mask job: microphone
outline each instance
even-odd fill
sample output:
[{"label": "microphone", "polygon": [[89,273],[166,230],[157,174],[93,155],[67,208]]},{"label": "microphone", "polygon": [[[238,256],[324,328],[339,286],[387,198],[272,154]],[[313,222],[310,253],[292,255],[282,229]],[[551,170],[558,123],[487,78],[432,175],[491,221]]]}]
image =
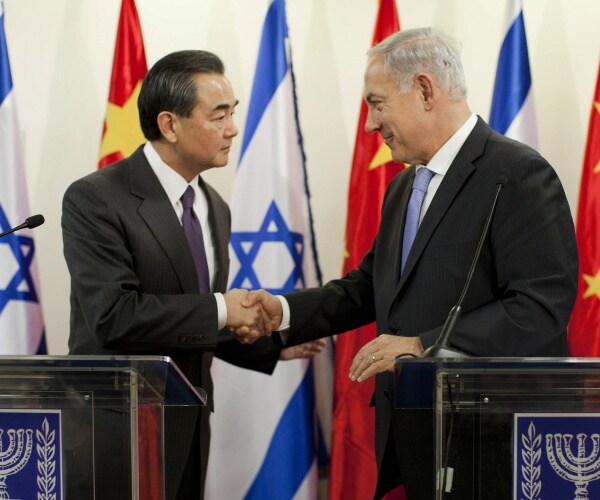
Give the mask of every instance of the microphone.
[{"label": "microphone", "polygon": [[435,344],[424,351],[423,357],[428,358],[463,358],[470,356],[454,348],[449,345],[449,340],[458,319],[461,313],[461,308],[474,274],[475,268],[480,256],[493,216],[499,196],[501,190],[508,181],[508,169],[505,168],[501,170],[496,183],[496,189],[494,199],[490,211],[488,215],[470,268],[461,294],[457,303],[450,311],[444,324],[441,332]]},{"label": "microphone", "polygon": [[0,237],[7,235],[21,229],[26,228],[30,228],[32,229],[41,225],[45,222],[43,215],[39,214],[28,217],[25,222],[19,225],[4,232],[0,233]]}]

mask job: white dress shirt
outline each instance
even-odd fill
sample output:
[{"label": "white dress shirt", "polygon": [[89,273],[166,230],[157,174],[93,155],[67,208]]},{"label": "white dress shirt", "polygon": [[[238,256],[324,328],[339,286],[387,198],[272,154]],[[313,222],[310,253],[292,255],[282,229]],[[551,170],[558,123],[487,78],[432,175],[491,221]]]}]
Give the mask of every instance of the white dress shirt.
[{"label": "white dress shirt", "polygon": [[[182,220],[183,210],[181,199],[188,186],[193,187],[195,194],[193,208],[202,230],[209,274],[210,288],[213,289],[218,266],[215,256],[216,255],[213,235],[209,223],[208,203],[205,195],[198,183],[198,176],[194,177],[189,183],[179,174],[165,163],[160,157],[150,142],[147,142],[142,149],[152,169],[166,193],[181,224]],[[227,307],[222,293],[214,293],[218,310],[218,329],[225,328],[227,317]]]}]

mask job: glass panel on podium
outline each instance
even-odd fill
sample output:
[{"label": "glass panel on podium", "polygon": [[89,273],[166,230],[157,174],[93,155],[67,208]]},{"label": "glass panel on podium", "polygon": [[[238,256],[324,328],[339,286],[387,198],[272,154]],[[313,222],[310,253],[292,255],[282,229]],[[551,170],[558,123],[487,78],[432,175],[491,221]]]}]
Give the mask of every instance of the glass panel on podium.
[{"label": "glass panel on podium", "polygon": [[[77,499],[102,499],[109,498],[162,500],[164,494],[163,461],[163,410],[165,406],[203,406],[207,400],[201,389],[193,388],[169,358],[154,356],[0,356],[0,498]],[[153,484],[140,484],[140,478]]]},{"label": "glass panel on podium", "polygon": [[493,358],[470,358],[462,360],[435,359],[396,362],[396,406],[403,411],[428,407],[435,411],[436,433],[435,459],[437,475],[436,499],[481,499],[600,498],[600,361],[593,359],[559,358]]}]

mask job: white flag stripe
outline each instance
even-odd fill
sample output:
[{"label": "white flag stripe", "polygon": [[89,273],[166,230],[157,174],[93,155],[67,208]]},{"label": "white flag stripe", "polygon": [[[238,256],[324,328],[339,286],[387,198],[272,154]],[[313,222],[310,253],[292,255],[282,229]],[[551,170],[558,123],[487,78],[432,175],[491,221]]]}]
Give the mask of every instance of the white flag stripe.
[{"label": "white flag stripe", "polygon": [[510,27],[513,23],[516,18],[521,14],[522,9],[522,5],[521,0],[508,0],[507,11],[505,25],[505,32],[507,32]]},{"label": "white flag stripe", "polygon": [[538,141],[537,127],[534,101],[531,88],[519,112],[515,117],[513,121],[510,125],[505,134],[508,137],[524,143],[537,150],[539,146]]},{"label": "white flag stripe", "polygon": [[315,461],[305,479],[294,496],[294,500],[310,499],[315,500],[316,498],[315,493],[317,490],[318,485],[317,472],[317,465]]}]

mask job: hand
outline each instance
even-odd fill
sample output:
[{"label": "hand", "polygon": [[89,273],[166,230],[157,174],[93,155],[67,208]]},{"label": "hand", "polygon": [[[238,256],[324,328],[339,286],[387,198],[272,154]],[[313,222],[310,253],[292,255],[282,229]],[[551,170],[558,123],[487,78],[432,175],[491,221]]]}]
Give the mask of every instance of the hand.
[{"label": "hand", "polygon": [[260,302],[254,305],[242,306],[242,300],[248,295],[248,291],[239,289],[232,289],[224,294],[227,308],[227,320],[226,325],[231,331],[235,333],[238,339],[241,343],[248,344],[252,343],[262,336],[271,334],[272,330],[269,318],[264,312]]},{"label": "hand", "polygon": [[281,324],[283,313],[280,300],[266,291],[261,289],[262,290],[250,291],[242,301],[242,305],[246,307],[252,307],[258,304],[260,304],[269,320],[268,321],[271,331],[277,330]]},{"label": "hand", "polygon": [[323,339],[318,339],[313,341],[282,349],[279,359],[282,360],[289,360],[303,358],[312,358],[321,352],[326,345],[326,341]]},{"label": "hand", "polygon": [[394,372],[395,362],[396,357],[404,355],[417,357],[421,357],[424,350],[419,337],[404,337],[387,334],[382,334],[375,339],[364,345],[357,353],[353,360],[350,370],[349,378],[353,381],[362,382],[378,373],[387,371]]}]

